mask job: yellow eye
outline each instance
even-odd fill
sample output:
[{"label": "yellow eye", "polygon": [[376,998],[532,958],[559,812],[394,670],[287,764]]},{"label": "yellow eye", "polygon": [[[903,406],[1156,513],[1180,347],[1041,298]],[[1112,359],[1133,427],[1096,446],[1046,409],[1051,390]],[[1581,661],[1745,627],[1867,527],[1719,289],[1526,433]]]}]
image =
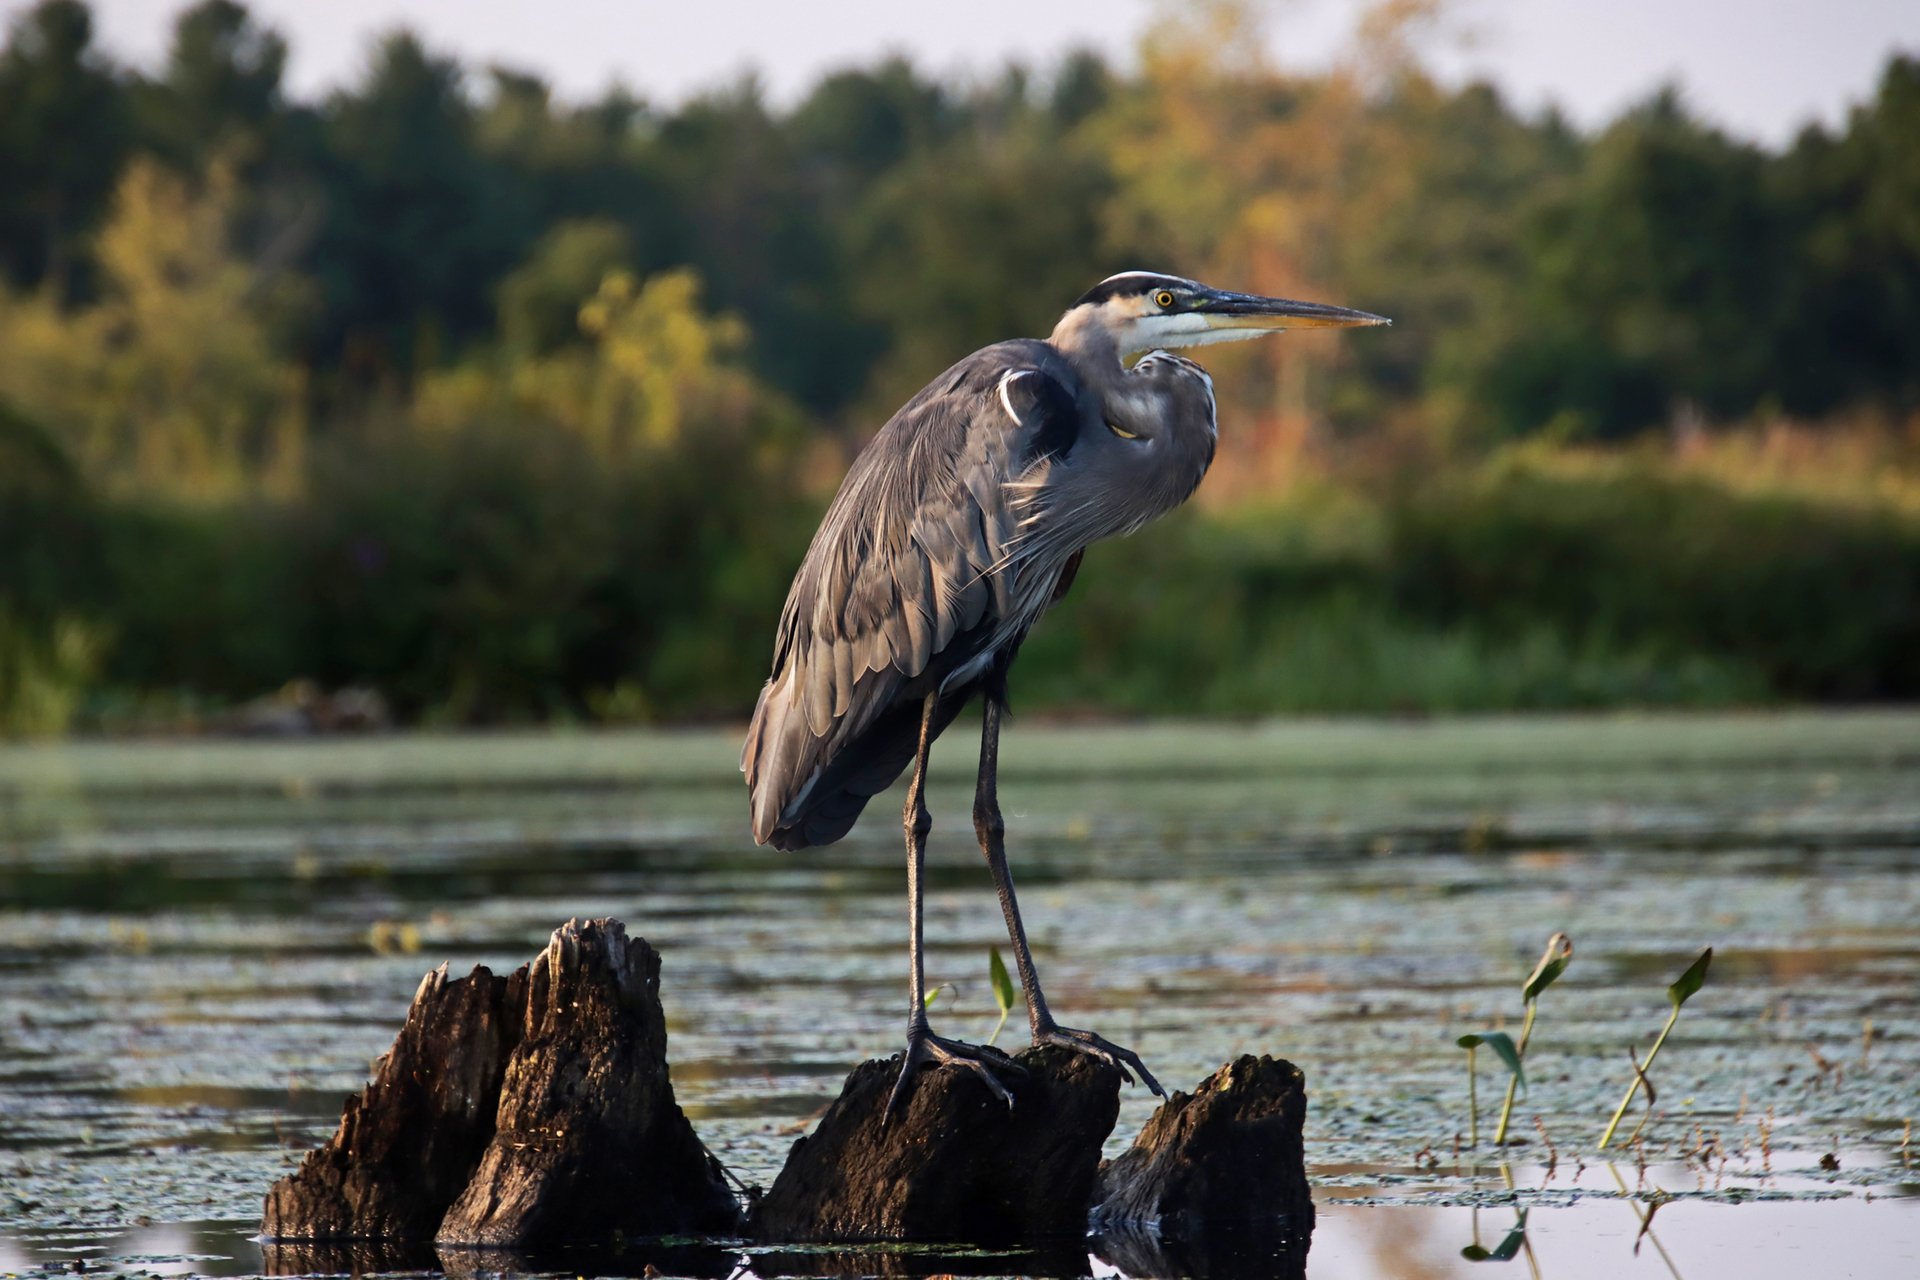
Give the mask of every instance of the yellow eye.
[{"label": "yellow eye", "polygon": [[1175,301],[1174,295],[1169,291],[1162,290],[1155,295],[1155,303],[1164,310],[1173,306]]},{"label": "yellow eye", "polygon": [[1138,433],[1126,430],[1110,421],[1106,424],[1112,433],[1122,439],[1131,440],[1140,439]]}]

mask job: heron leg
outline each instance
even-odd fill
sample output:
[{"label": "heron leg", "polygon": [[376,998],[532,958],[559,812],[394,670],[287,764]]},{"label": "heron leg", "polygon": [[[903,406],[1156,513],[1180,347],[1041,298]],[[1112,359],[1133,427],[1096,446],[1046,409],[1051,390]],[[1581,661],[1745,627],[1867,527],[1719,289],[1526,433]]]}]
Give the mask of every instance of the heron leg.
[{"label": "heron leg", "polygon": [[1088,1054],[1114,1065],[1131,1083],[1135,1074],[1155,1094],[1165,1097],[1165,1092],[1135,1052],[1115,1045],[1094,1033],[1057,1025],[1050,1012],[1037,977],[1016,896],[1004,845],[1005,824],[997,801],[998,746],[1004,699],[989,688],[985,701],[981,754],[974,809],[975,832],[989,865],[1014,951],[1018,974],[1028,1011],[1033,1044],[1054,1044]]},{"label": "heron leg", "polygon": [[914,767],[902,816],[908,855],[908,890],[910,910],[910,941],[911,987],[907,1045],[900,1074],[891,1093],[886,1112],[891,1117],[902,1107],[916,1069],[928,1062],[949,1063],[975,1073],[1000,1100],[1012,1106],[1012,1095],[985,1062],[990,1054],[998,1068],[1020,1074],[1025,1070],[995,1050],[979,1048],[932,1034],[926,1011],[923,945],[923,894],[922,881],[926,838],[932,823],[924,801],[925,777],[938,702],[937,691],[926,696]]}]

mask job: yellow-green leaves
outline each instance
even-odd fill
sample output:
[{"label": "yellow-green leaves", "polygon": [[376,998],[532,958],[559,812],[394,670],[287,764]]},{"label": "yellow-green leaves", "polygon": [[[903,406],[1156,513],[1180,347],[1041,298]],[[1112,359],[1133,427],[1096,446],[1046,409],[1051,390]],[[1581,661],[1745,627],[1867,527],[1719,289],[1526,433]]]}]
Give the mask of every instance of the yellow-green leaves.
[{"label": "yellow-green leaves", "polygon": [[1713,955],[1713,949],[1709,947],[1667,988],[1670,1002],[1676,1011],[1693,995],[1703,987]]},{"label": "yellow-green leaves", "polygon": [[237,174],[222,164],[189,181],[153,159],[129,162],[93,249],[99,265],[96,296],[80,307],[65,307],[52,293],[28,294],[0,288],[0,398],[53,430],[60,446],[88,480],[111,491],[203,501],[227,498],[249,489],[290,487],[299,472],[305,440],[305,388],[298,362],[274,348],[275,318],[299,308],[306,294],[293,277],[260,272],[234,247],[245,200]]},{"label": "yellow-green leaves", "polygon": [[710,312],[704,307],[700,277],[690,269],[672,269],[642,280],[626,270],[609,270],[577,310],[578,340],[549,352],[513,352],[505,362],[471,362],[427,375],[417,389],[413,416],[424,426],[451,430],[509,405],[518,417],[578,435],[608,462],[624,460],[675,447],[693,424],[741,420],[763,395],[739,364],[749,334],[738,317]]},{"label": "yellow-green leaves", "polygon": [[989,966],[989,978],[1000,1012],[1000,1017],[986,1043],[992,1045],[1003,1028],[1013,1005],[1015,990],[1008,971],[996,946],[990,949]]},{"label": "yellow-green leaves", "polygon": [[[1508,1064],[1511,1074],[1494,1140],[1497,1146],[1505,1142],[1518,1089],[1525,1086],[1524,1074],[1520,1065],[1526,1053],[1537,1012],[1539,996],[1564,973],[1573,955],[1573,945],[1569,936],[1562,932],[1555,932],[1548,940],[1539,960],[1522,984],[1525,1013],[1521,1033],[1517,1045],[1503,1035],[1493,1032],[1485,1040]],[[1506,1049],[1502,1049],[1500,1041],[1506,1041]]]},{"label": "yellow-green leaves", "polygon": [[1493,1050],[1507,1068],[1514,1080],[1524,1089],[1525,1082],[1522,1053],[1511,1037],[1504,1032],[1489,1032],[1474,1036],[1462,1037],[1460,1042],[1464,1047],[1469,1039],[1485,1045]]},{"label": "yellow-green leaves", "polygon": [[1502,1116],[1501,1129],[1503,1134],[1512,1103],[1514,1083],[1524,1088],[1525,1082],[1522,1060],[1523,1051],[1505,1032],[1486,1032],[1463,1035],[1456,1040],[1457,1045],[1467,1050],[1470,1093],[1470,1146],[1478,1146],[1477,1074],[1475,1060],[1475,1050],[1483,1045],[1492,1049],[1507,1068],[1511,1077],[1506,1106]]},{"label": "yellow-green leaves", "polygon": [[1573,955],[1573,946],[1570,938],[1565,933],[1557,932],[1550,937],[1540,960],[1523,985],[1523,1000],[1528,1003],[1533,1002],[1564,973]]},{"label": "yellow-green leaves", "polygon": [[1603,1150],[1609,1145],[1628,1107],[1644,1083],[1649,1095],[1649,1115],[1655,1097],[1653,1085],[1648,1073],[1657,1054],[1675,1025],[1685,1002],[1703,987],[1712,958],[1713,950],[1710,946],[1667,988],[1671,1009],[1670,1016],[1643,1062],[1634,1062],[1635,1075],[1626,1093],[1602,1135],[1598,1147]]}]

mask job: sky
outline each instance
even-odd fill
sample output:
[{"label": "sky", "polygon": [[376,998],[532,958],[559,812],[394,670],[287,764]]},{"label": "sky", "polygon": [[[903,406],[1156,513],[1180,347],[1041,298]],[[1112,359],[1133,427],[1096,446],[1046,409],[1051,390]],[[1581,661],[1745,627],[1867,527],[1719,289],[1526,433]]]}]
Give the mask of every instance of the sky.
[{"label": "sky", "polygon": [[[505,64],[540,73],[566,98],[590,98],[617,81],[657,104],[670,104],[754,70],[777,102],[791,102],[824,72],[901,51],[933,72],[988,75],[1011,58],[1043,65],[1070,48],[1089,45],[1125,62],[1163,0],[835,0],[676,0],[250,0],[250,8],[291,41],[290,86],[296,96],[312,98],[361,74],[372,36],[402,24],[470,65]],[[1526,109],[1555,103],[1583,126],[1602,123],[1671,80],[1693,109],[1733,133],[1777,146],[1812,118],[1838,124],[1848,105],[1868,97],[1889,54],[1899,49],[1920,57],[1920,0],[1457,0],[1428,61],[1446,79],[1488,77]],[[1272,54],[1282,65],[1306,69],[1326,65],[1366,0],[1270,0]],[[151,69],[160,63],[180,0],[92,0],[99,37],[117,57]],[[8,17],[30,6],[26,0],[0,0]]]}]

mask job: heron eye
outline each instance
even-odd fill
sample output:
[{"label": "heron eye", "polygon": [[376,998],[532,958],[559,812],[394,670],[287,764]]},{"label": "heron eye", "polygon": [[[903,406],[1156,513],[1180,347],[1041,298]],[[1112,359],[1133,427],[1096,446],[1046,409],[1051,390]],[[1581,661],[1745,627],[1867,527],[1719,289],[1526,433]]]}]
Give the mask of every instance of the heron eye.
[{"label": "heron eye", "polygon": [[1106,425],[1113,434],[1120,438],[1128,440],[1135,440],[1141,438],[1137,433],[1127,430],[1110,421]]},{"label": "heron eye", "polygon": [[1175,296],[1169,291],[1162,290],[1155,295],[1155,303],[1164,310],[1172,307],[1175,302]]}]

